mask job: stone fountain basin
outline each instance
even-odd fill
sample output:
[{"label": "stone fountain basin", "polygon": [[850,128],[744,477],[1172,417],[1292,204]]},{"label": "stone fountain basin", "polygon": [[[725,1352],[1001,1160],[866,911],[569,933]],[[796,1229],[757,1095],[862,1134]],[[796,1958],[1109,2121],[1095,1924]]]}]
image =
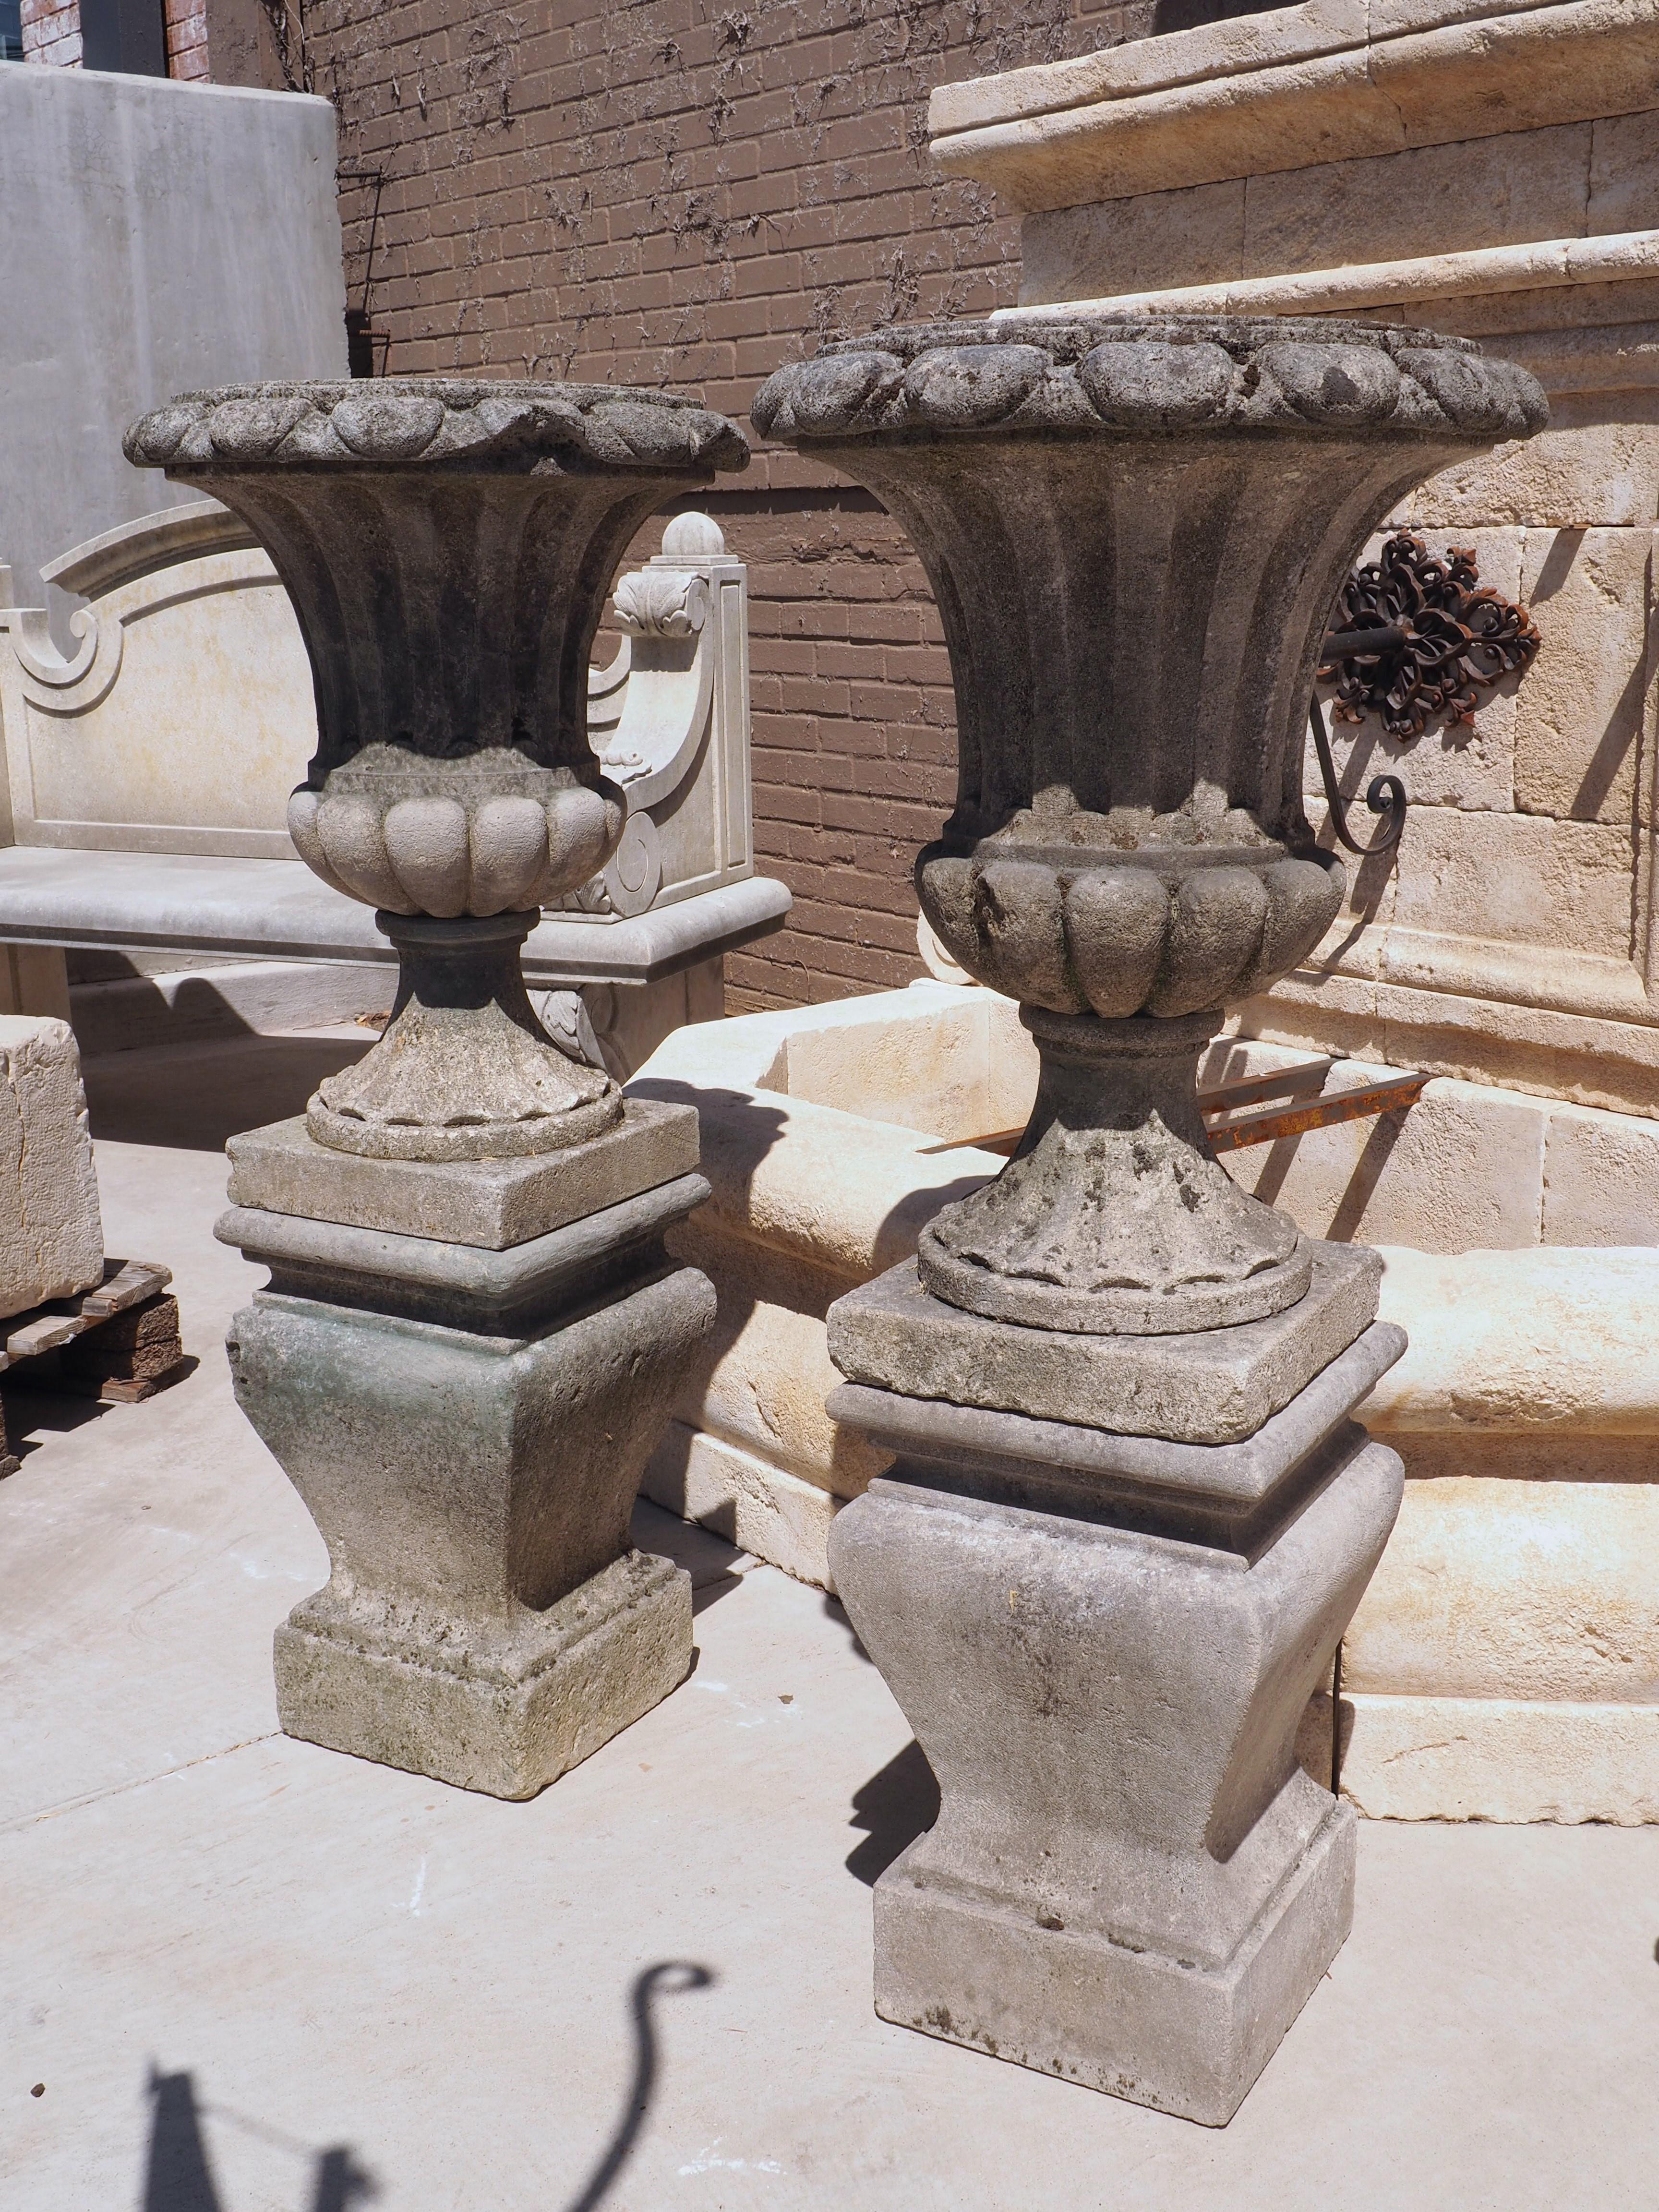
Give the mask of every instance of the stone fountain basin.
[{"label": "stone fountain basin", "polygon": [[[1659,1122],[1439,1078],[1409,1113],[1338,1126],[1224,1157],[1241,1183],[1288,1211],[1310,1234],[1377,1244],[1385,1260],[1382,1316],[1407,1328],[1412,1347],[1361,1410],[1370,1427],[1403,1455],[1410,1478],[1398,1528],[1345,1641],[1343,1789],[1364,1814],[1404,1819],[1659,1821],[1659,1354],[1650,1321],[1659,1299],[1659,1226],[1630,1202],[1634,1158],[1659,1188]],[[908,989],[683,1028],[661,1046],[628,1089],[697,1105],[712,1198],[673,1240],[717,1285],[720,1312],[711,1352],[684,1391],[645,1479],[645,1494],[805,1581],[830,1589],[825,1544],[833,1514],[886,1465],[885,1455],[823,1412],[838,1376],[826,1352],[824,1315],[832,1300],[914,1253],[920,1231],[944,1205],[999,1171],[1002,1158],[975,1140],[1023,1124],[1036,1086],[1036,1057],[1012,1001],[978,987],[925,981]],[[1297,1048],[1225,1037],[1213,1046],[1202,1080],[1261,1073],[1309,1056]],[[1323,1698],[1310,1707],[1301,1747],[1313,1771],[1328,1773],[1330,1714]],[[1378,1081],[1393,1070],[1345,1060],[1327,1089]]]}]

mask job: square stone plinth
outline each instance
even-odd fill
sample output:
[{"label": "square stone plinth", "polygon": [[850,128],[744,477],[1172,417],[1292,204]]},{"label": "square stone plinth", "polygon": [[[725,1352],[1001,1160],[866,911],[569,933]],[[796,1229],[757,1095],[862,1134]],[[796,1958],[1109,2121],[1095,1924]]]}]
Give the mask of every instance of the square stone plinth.
[{"label": "square stone plinth", "polygon": [[280,1724],[290,1736],[507,1800],[530,1798],[665,1698],[685,1678],[690,1664],[692,1617],[690,1577],[665,1558],[631,1551],[524,1626],[509,1650],[497,1652],[432,1639],[418,1648],[388,1627],[371,1627],[325,1590],[301,1605],[275,1632],[274,1656]]},{"label": "square stone plinth", "polygon": [[310,1136],[301,1116],[231,1138],[228,1197],[235,1206],[498,1251],[512,1249],[696,1170],[700,1151],[696,1109],[679,1103],[629,1098],[617,1127],[580,1146],[522,1158],[435,1164],[374,1158],[324,1147]]},{"label": "square stone plinth", "polygon": [[1135,1951],[1095,1932],[1042,1923],[1005,1902],[908,1871],[908,1852],[880,1877],[874,1889],[876,2011],[895,2023],[1208,2126],[1230,2121],[1346,1938],[1353,1918],[1356,1818],[1349,1807],[1335,1805],[1227,1962],[1211,1969],[1150,1950]]},{"label": "square stone plinth", "polygon": [[1353,1341],[1376,1317],[1382,1271],[1380,1257],[1365,1249],[1315,1242],[1311,1287],[1296,1305],[1265,1320],[1220,1329],[1155,1336],[1086,1335],[992,1321],[948,1305],[921,1288],[913,1259],[836,1301],[827,1316],[830,1355],[848,1380],[906,1395],[1178,1443],[1215,1445],[1241,1443],[1252,1436]]}]

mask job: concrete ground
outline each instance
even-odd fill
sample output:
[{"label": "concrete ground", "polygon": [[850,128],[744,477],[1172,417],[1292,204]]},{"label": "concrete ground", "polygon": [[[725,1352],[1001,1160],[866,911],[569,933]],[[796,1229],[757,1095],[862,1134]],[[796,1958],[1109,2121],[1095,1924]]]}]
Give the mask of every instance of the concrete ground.
[{"label": "concrete ground", "polygon": [[870,1881],[927,1818],[927,1780],[896,1706],[824,1597],[645,1507],[642,1538],[684,1559],[698,1581],[697,1667],[674,1698],[531,1804],[505,1805],[287,1740],[276,1731],[269,1657],[272,1627],[326,1572],[324,1549],[297,1498],[233,1406],[221,1339],[258,1273],[211,1240],[228,1131],[289,1111],[358,1042],[319,1036],[109,1056],[88,1069],[109,1250],[173,1265],[196,1371],[148,1405],[100,1410],[50,1396],[20,1402],[32,1449],[0,1492],[0,2203],[20,2212],[1132,2212],[1654,2206],[1659,2192],[1659,1832],[1638,1830],[1363,1826],[1356,1931],[1233,2124],[1216,2134],[886,2026],[870,2008]]}]

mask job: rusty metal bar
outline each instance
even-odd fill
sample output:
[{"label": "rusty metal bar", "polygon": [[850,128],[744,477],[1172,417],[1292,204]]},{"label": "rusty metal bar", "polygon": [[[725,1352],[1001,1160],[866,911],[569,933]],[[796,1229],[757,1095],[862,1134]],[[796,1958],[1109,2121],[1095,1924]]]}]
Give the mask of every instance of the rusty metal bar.
[{"label": "rusty metal bar", "polygon": [[1200,1112],[1206,1115],[1226,1113],[1244,1106],[1277,1098],[1295,1098],[1310,1091],[1317,1094],[1336,1061],[1327,1057],[1297,1063],[1259,1076],[1234,1079],[1207,1088],[1200,1088],[1196,1094]]},{"label": "rusty metal bar", "polygon": [[1323,1097],[1306,1103],[1244,1112],[1207,1127],[1212,1148],[1218,1153],[1409,1107],[1416,1102],[1430,1078],[1425,1073],[1414,1073]]}]

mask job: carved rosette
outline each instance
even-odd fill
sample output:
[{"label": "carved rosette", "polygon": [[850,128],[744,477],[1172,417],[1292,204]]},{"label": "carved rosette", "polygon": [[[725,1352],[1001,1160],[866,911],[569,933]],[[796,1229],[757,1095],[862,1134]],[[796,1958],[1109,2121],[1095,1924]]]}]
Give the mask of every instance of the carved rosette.
[{"label": "carved rosette", "polygon": [[1345,878],[1302,813],[1301,751],[1319,639],[1352,554],[1401,493],[1456,459],[1542,428],[1548,409],[1532,377],[1457,337],[1322,319],[1054,316],[1030,312],[983,323],[895,326],[840,343],[770,377],[751,410],[755,426],[871,488],[912,538],[930,574],[951,657],[959,725],[957,807],[916,866],[921,906],[939,941],[968,974],[1019,1000],[1043,1057],[1039,1103],[1019,1152],[997,1182],[940,1214],[921,1242],[922,1279],[939,1297],[998,1319],[1086,1333],[1155,1333],[1232,1324],[1285,1309],[1307,1288],[1308,1261],[1292,1224],[1237,1190],[1212,1157],[1191,1101],[1196,1058],[1230,1000],[1265,989],[1309,955],[1338,911]]},{"label": "carved rosette", "polygon": [[[675,395],[599,386],[392,378],[357,383],[271,384],[184,395],[137,422],[125,441],[129,459],[198,485],[242,516],[266,547],[294,604],[314,674],[319,747],[288,817],[296,849],[323,881],[378,908],[404,963],[398,1007],[381,1041],[356,1068],[325,1085],[309,1109],[313,1134],[332,1146],[397,1158],[454,1158],[543,1151],[578,1140],[621,1115],[621,1098],[607,1079],[567,1060],[537,1021],[523,990],[518,948],[544,905],[558,902],[603,868],[623,835],[627,803],[595,763],[586,737],[587,668],[608,584],[629,538],[665,500],[746,465],[749,449],[733,423]],[[441,944],[421,933],[422,921],[445,924]]]}]

